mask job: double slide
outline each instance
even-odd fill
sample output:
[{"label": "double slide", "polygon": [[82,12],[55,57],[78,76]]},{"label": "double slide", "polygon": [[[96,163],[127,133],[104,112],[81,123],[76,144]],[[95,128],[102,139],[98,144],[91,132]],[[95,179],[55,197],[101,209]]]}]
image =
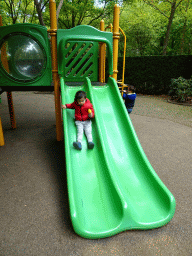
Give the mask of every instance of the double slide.
[{"label": "double slide", "polygon": [[171,193],[162,182],[155,172],[148,160],[141,146],[129,117],[115,80],[109,76],[107,84],[102,86],[93,86],[88,77],[83,85],[78,86],[72,85],[73,86],[66,85],[62,76],[60,82],[61,86],[62,104],[71,103],[74,101],[75,93],[79,90],[84,90],[93,105],[95,112],[95,117],[92,121],[93,137],[95,145],[93,150],[88,149],[86,138],[84,135],[83,139],[81,152],[73,147],[73,142],[76,141],[76,129],[74,119],[74,110],[70,109],[63,110],[63,114],[65,149],[68,190],[71,218],[74,230],[79,235],[86,238],[94,239],[108,237],[126,230],[158,228],[168,223],[173,217],[175,210],[175,199]]}]

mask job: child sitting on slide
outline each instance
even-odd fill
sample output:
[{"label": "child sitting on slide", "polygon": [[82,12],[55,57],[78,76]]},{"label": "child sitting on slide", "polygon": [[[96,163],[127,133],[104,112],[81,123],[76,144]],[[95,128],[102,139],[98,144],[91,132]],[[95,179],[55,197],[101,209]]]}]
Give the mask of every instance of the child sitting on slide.
[{"label": "child sitting on slide", "polygon": [[81,150],[82,148],[82,144],[81,146],[83,134],[84,130],[88,141],[88,148],[93,150],[94,146],[92,135],[92,124],[91,120],[94,116],[94,111],[93,107],[88,98],[86,98],[86,93],[83,91],[77,91],[75,97],[74,102],[70,104],[61,105],[63,109],[69,108],[70,109],[75,109],[75,122],[77,129],[77,141],[73,143],[73,145],[76,149]]},{"label": "child sitting on slide", "polygon": [[124,90],[123,91],[123,98],[125,101],[125,105],[129,114],[132,112],[135,102],[136,96],[135,90],[134,86],[130,85],[128,87],[128,91]]}]

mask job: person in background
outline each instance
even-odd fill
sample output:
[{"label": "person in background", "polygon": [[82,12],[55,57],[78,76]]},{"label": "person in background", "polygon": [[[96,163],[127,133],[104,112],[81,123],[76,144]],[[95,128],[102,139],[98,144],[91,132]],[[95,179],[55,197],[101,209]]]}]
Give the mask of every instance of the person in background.
[{"label": "person in background", "polygon": [[134,86],[130,85],[129,84],[127,92],[126,90],[123,90],[123,98],[125,102],[125,105],[129,114],[132,112],[135,102],[136,97],[135,88]]}]

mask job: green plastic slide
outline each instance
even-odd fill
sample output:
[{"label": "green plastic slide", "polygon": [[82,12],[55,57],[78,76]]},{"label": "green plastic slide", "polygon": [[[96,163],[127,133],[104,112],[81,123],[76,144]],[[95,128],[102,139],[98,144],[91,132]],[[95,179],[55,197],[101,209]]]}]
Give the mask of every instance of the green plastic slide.
[{"label": "green plastic slide", "polygon": [[67,86],[61,77],[61,84],[62,104],[73,103],[76,91],[81,90],[86,91],[88,97],[92,103],[95,110],[95,117],[92,122],[93,131],[93,135],[95,146],[92,150],[88,149],[86,137],[83,138],[81,151],[76,150],[73,146],[73,142],[76,141],[76,129],[74,119],[74,110],[69,109],[63,110],[67,178],[71,220],[75,231],[79,235],[86,238],[94,239],[108,237],[126,230],[139,229],[150,229],[160,227],[168,223],[172,218],[174,214],[176,205],[174,197],[159,178],[150,164],[140,144],[129,117],[115,80],[110,77],[107,84],[103,86],[92,86],[90,81],[87,77],[84,84],[80,86]]}]

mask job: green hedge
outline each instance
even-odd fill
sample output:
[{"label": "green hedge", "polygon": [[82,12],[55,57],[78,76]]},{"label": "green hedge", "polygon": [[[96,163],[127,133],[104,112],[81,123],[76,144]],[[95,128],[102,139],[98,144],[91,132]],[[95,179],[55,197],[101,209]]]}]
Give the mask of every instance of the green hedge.
[{"label": "green hedge", "polygon": [[[136,86],[137,93],[150,94],[166,94],[170,91],[171,79],[181,77],[188,79],[192,77],[192,56],[185,56],[155,56],[133,57],[126,57],[125,72],[125,76],[124,80],[125,84],[130,84]],[[123,58],[119,56],[118,65],[118,80],[121,80],[122,76],[122,70]]]}]

